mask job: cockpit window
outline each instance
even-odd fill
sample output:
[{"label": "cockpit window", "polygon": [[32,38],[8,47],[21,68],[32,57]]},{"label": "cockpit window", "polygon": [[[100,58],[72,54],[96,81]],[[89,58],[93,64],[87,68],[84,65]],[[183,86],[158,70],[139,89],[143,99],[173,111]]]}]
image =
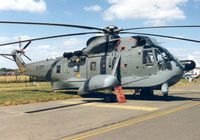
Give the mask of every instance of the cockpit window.
[{"label": "cockpit window", "polygon": [[143,64],[149,65],[153,65],[155,62],[154,54],[152,49],[148,50],[147,48],[147,50],[143,50]]},{"label": "cockpit window", "polygon": [[152,38],[150,38],[150,39],[153,45],[154,44],[156,46],[160,46],[160,44],[156,39]]},{"label": "cockpit window", "polygon": [[168,60],[168,61],[175,60],[176,60],[174,57],[167,49],[159,47],[160,48],[158,48],[161,53],[162,57]]},{"label": "cockpit window", "polygon": [[163,60],[161,52],[157,49],[155,49],[155,55],[157,62],[159,62]]}]

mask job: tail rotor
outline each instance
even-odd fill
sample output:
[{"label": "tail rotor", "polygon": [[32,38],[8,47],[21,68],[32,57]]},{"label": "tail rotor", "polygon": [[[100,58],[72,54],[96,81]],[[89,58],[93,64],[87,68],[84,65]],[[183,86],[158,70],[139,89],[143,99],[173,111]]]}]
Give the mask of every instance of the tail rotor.
[{"label": "tail rotor", "polygon": [[25,53],[25,49],[30,45],[31,41],[29,41],[22,49],[22,45],[21,42],[22,44],[21,39],[19,36],[19,50],[16,50],[18,54],[19,53],[21,57],[22,55],[26,57],[27,59],[31,61],[31,57],[30,59]]}]

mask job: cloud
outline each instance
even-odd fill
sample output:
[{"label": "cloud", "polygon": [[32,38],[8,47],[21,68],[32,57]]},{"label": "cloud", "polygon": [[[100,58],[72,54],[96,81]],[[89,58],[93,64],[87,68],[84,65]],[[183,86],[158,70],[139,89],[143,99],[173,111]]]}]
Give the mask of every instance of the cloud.
[{"label": "cloud", "polygon": [[146,23],[155,24],[165,24],[165,22],[180,19],[185,19],[186,17],[180,7],[185,4],[189,0],[173,0],[169,1],[165,0],[107,0],[107,2],[111,5],[108,9],[104,11],[103,15],[105,20],[110,20],[119,19],[123,20],[130,19],[141,19],[146,21]]},{"label": "cloud", "polygon": [[168,48],[170,47],[167,48],[170,52],[171,53],[176,57],[181,60],[188,60],[188,59],[193,60],[198,64],[196,65],[200,66],[200,61],[199,54],[200,56],[200,51],[198,51],[198,49],[193,48],[187,49],[189,48]]},{"label": "cloud", "polygon": [[25,11],[33,13],[41,13],[45,12],[47,8],[46,3],[44,0],[36,0],[38,1],[34,0],[0,0],[0,11]]},{"label": "cloud", "polygon": [[78,50],[79,48],[79,50],[83,48],[82,46],[86,43],[83,42],[86,42],[77,38],[68,38],[70,39],[65,39],[63,45],[65,46],[66,50],[73,51]]},{"label": "cloud", "polygon": [[55,46],[45,45],[47,44],[43,45],[39,45],[37,48],[37,49],[42,50],[51,50],[57,48]]},{"label": "cloud", "polygon": [[191,60],[195,61],[196,65],[196,67],[200,67],[200,62],[199,64],[200,60],[198,56],[200,55],[200,52],[194,52],[193,54],[189,54],[188,57],[189,60]]},{"label": "cloud", "polygon": [[31,39],[31,37],[26,35],[21,35],[13,37],[0,36],[0,44],[5,43],[17,41],[21,40],[21,41],[29,39]]},{"label": "cloud", "polygon": [[[61,39],[60,43],[47,42],[41,43],[34,43],[27,48],[25,52],[26,52],[26,55],[30,57],[32,60],[32,62],[36,62],[42,60],[54,58],[58,57],[63,55],[64,52],[68,52],[70,51],[72,52],[76,50],[80,50],[84,47],[85,41],[81,39],[77,38],[73,37],[75,38]],[[16,64],[0,56],[0,68],[2,67],[13,68],[17,68]],[[14,48],[19,49],[18,44],[15,45],[3,46],[0,47],[0,53],[4,53],[9,54]],[[18,37],[7,37],[1,36],[0,39],[0,44],[12,41],[17,41],[18,39]],[[25,35],[21,35],[21,40],[28,39],[32,38],[32,37]],[[22,58],[26,63],[30,63],[30,61],[26,59],[26,58],[22,56]],[[22,46],[24,46],[25,43],[24,42]]]},{"label": "cloud", "polygon": [[[26,54],[34,61],[32,62],[37,61],[44,60],[48,58],[49,59],[58,57],[63,55],[64,52],[73,52],[73,51],[82,49],[84,44],[84,41],[77,38],[71,38],[67,39],[61,40],[61,43],[54,45],[50,43],[46,44],[41,44],[31,47],[29,47],[26,52]],[[37,56],[37,57],[34,56],[38,55]]]},{"label": "cloud", "polygon": [[13,39],[18,41],[21,40],[21,41],[31,39],[31,37],[26,35],[21,35],[17,37],[13,37]]},{"label": "cloud", "polygon": [[1,36],[0,39],[0,43],[3,43],[9,41],[11,39],[9,37],[5,37]]},{"label": "cloud", "polygon": [[[49,44],[41,44],[37,45],[30,47],[26,50],[26,54],[35,62],[36,61],[44,60],[48,58],[49,59],[57,57],[62,55],[62,49],[59,48],[59,47]],[[35,57],[36,56],[38,57]]]},{"label": "cloud", "polygon": [[[19,41],[19,37],[21,41],[22,40],[30,39],[32,37],[25,35],[21,35],[17,37],[15,36],[16,37],[12,37],[0,36],[0,44],[6,43],[10,42]],[[16,45],[11,45],[1,46],[0,49],[1,54],[2,53],[6,51],[8,53],[9,52],[10,54],[10,52],[14,47],[12,46],[14,46],[18,49],[19,44],[14,44]],[[22,47],[24,44],[26,43],[22,43]]]},{"label": "cloud", "polygon": [[66,10],[65,12],[64,10],[65,15],[68,16],[72,15],[72,13],[71,12]]},{"label": "cloud", "polygon": [[97,5],[94,5],[90,6],[84,7],[84,10],[92,12],[100,12],[102,10],[101,6]]},{"label": "cloud", "polygon": [[193,6],[195,10],[199,10],[200,6],[200,0],[192,0],[194,1]]}]

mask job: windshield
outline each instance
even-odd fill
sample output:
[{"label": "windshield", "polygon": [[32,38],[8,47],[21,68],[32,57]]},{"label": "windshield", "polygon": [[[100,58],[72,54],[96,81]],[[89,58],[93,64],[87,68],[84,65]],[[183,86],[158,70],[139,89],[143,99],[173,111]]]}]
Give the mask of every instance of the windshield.
[{"label": "windshield", "polygon": [[[148,49],[153,48],[155,48],[155,57],[156,61],[158,61],[164,59],[168,60],[169,61],[177,61],[177,59],[165,48],[161,47],[159,42],[156,39],[145,36],[136,36],[132,37],[134,38],[138,41],[137,44],[139,46],[144,46],[145,49],[150,48]],[[147,55],[143,56],[143,59],[145,60],[144,56],[145,58],[145,56],[149,56],[151,55],[148,51],[148,53],[146,52],[144,52],[145,55],[145,53],[150,55]]]},{"label": "windshield", "polygon": [[173,61],[171,60],[175,61],[176,60],[172,54],[165,48],[159,46],[158,48],[162,55],[163,54],[170,60],[168,61]]}]

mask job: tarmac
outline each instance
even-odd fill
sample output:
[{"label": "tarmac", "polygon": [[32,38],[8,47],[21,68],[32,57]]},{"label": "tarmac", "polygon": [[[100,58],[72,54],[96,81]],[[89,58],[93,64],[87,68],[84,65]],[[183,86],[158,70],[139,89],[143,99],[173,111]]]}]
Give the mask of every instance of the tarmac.
[{"label": "tarmac", "polygon": [[48,102],[23,105],[0,107],[0,140],[44,140],[57,140],[59,139],[68,140],[72,139],[77,140],[85,139],[94,140],[128,140],[132,139],[137,140],[141,140],[152,139],[157,140],[180,139],[185,140],[189,139],[194,140],[200,140],[200,88],[196,87],[191,89],[186,87],[187,88],[173,88],[170,92],[168,100],[165,100],[159,91],[154,97],[142,97],[138,95],[131,95],[130,93],[126,96],[127,102],[123,104],[116,103],[105,103],[102,98],[81,98]]}]

